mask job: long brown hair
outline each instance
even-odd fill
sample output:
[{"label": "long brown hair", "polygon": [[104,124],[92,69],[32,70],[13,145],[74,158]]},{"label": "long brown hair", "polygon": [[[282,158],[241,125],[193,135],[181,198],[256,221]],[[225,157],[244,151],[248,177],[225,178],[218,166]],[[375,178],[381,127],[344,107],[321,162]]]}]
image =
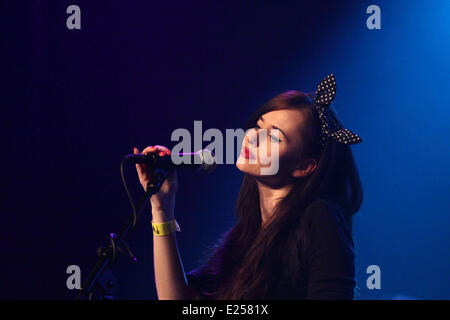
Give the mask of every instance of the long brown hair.
[{"label": "long brown hair", "polygon": [[[302,225],[303,210],[317,198],[330,200],[341,208],[351,229],[351,216],[359,210],[362,202],[362,187],[358,171],[350,147],[336,142],[328,137],[324,151],[320,150],[320,123],[312,102],[312,94],[307,94],[297,91],[287,91],[276,96],[267,102],[250,117],[245,129],[253,128],[261,115],[274,110],[299,109],[307,115],[306,125],[301,132],[304,143],[301,150],[300,158],[314,158],[318,160],[318,165],[314,172],[305,178],[297,179],[289,193],[278,204],[266,226],[261,230],[261,215],[259,194],[255,178],[245,173],[238,197],[236,206],[237,222],[222,238],[214,248],[212,253],[201,268],[204,273],[212,276],[217,282],[214,292],[205,292],[216,299],[267,299],[270,290],[280,285],[280,281],[288,281],[282,284],[295,286],[300,280],[301,255],[308,242],[307,227]],[[339,123],[331,106],[328,114]]]}]

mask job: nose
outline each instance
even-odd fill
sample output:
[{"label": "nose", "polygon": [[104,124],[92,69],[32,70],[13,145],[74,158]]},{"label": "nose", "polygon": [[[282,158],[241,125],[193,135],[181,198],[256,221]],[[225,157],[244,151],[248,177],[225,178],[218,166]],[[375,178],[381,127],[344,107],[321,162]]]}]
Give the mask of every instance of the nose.
[{"label": "nose", "polygon": [[258,131],[256,129],[252,129],[248,131],[247,139],[250,146],[251,145],[255,147],[258,147],[259,142],[258,135]]}]

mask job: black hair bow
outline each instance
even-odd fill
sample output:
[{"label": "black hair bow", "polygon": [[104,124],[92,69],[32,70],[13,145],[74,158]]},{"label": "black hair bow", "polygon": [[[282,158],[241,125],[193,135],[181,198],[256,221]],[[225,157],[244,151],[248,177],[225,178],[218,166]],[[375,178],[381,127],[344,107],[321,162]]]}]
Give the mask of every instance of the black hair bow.
[{"label": "black hair bow", "polygon": [[321,144],[322,150],[325,146],[327,137],[330,137],[343,144],[356,144],[361,142],[362,140],[358,135],[347,129],[342,127],[331,117],[327,116],[328,109],[334,98],[336,93],[336,83],[333,73],[324,78],[320,83],[317,88],[313,102],[318,114],[321,124],[322,137],[321,138]]}]

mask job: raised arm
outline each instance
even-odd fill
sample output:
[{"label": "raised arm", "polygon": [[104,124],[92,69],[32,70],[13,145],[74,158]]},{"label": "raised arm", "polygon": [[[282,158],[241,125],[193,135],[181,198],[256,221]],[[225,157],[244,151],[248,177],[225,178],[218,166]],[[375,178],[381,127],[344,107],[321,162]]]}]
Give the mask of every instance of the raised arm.
[{"label": "raised arm", "polygon": [[[153,245],[154,267],[155,281],[159,300],[184,300],[193,299],[196,295],[194,290],[188,285],[184,271],[181,258],[178,249],[175,232],[170,234],[162,236],[153,235]],[[155,223],[160,223],[168,221],[174,218],[174,213],[176,193],[178,185],[176,169],[173,169],[166,180],[162,185],[158,193],[154,194],[150,199],[152,207],[152,221]],[[144,164],[137,164],[136,167],[141,185],[145,188],[149,182],[153,177],[153,170]],[[146,153],[159,152],[161,156],[170,156],[170,150],[162,146],[146,147],[141,153]],[[138,149],[134,147],[134,154],[139,153]]]}]

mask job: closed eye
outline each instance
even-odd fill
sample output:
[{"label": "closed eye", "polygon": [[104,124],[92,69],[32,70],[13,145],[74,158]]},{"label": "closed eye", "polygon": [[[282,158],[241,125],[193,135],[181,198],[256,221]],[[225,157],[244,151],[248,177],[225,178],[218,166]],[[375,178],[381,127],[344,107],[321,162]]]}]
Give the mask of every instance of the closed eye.
[{"label": "closed eye", "polygon": [[270,134],[270,136],[273,140],[277,142],[281,142],[281,140],[277,138],[273,135]]},{"label": "closed eye", "polygon": [[[274,141],[280,143],[278,142],[282,142],[282,140],[281,140],[275,136],[271,134],[268,135],[274,140]],[[258,124],[255,124],[254,128],[258,129],[262,129],[261,128]]]}]

